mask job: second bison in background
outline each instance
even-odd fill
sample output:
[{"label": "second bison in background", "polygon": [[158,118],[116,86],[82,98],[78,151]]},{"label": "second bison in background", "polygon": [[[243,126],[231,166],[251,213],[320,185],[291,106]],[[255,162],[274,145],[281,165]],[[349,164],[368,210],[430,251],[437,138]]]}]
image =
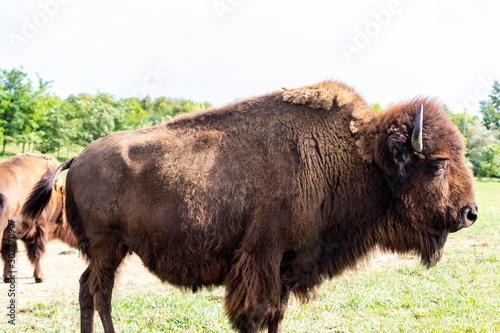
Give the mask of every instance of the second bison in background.
[{"label": "second bison in background", "polygon": [[44,276],[41,267],[41,261],[46,249],[46,245],[53,239],[59,239],[72,248],[77,248],[76,240],[70,227],[67,222],[64,211],[64,201],[66,174],[59,174],[54,185],[51,198],[42,215],[34,221],[28,221],[18,217],[13,219],[15,222],[15,236],[24,242],[26,249],[28,258],[35,267],[34,275],[36,283],[44,282]]},{"label": "second bison in background", "polygon": [[116,133],[96,141],[80,154],[62,165],[39,183],[23,210],[35,217],[48,200],[57,173],[68,168],[66,200],[67,216],[89,265],[80,280],[81,332],[92,332],[94,311],[98,310],[105,332],[114,332],[111,314],[111,297],[116,270],[128,252],[136,252],[147,267],[164,281],[195,289],[202,286],[224,285],[226,289],[225,307],[234,328],[241,332],[257,332],[267,326],[270,332],[279,332],[290,292],[307,300],[317,285],[353,266],[376,247],[401,253],[417,252],[425,266],[432,266],[440,259],[447,235],[473,223],[477,216],[472,176],[465,163],[463,139],[454,125],[441,111],[442,107],[433,100],[421,99],[393,106],[378,115],[350,88],[337,82],[326,82],[248,99],[223,107],[181,116],[166,124],[135,131]]},{"label": "second bison in background", "polygon": [[59,238],[69,245],[75,247],[75,239],[63,216],[63,204],[65,180],[65,174],[60,175],[55,182],[55,189],[45,210],[35,221],[25,221],[21,216],[21,207],[28,196],[29,192],[36,183],[47,171],[55,169],[60,163],[54,157],[38,154],[27,153],[25,154],[18,154],[0,163],[0,229],[3,233],[1,252],[4,265],[3,282],[10,282],[11,278],[9,259],[17,253],[17,243],[13,239],[8,237],[8,231],[6,227],[8,222],[15,223],[14,234],[16,239],[21,239],[26,247],[28,258],[35,267],[33,276],[36,282],[43,282],[44,277],[41,268],[41,262],[47,242],[54,238]]}]

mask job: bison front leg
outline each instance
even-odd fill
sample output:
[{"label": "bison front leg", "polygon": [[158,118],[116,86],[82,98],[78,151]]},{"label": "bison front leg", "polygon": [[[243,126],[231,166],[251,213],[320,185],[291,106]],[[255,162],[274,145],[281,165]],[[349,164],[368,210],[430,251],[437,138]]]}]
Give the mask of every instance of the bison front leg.
[{"label": "bison front leg", "polygon": [[235,329],[242,333],[257,333],[263,325],[269,311],[269,304],[275,304],[279,303],[281,287],[279,280],[279,260],[278,256],[267,256],[257,253],[251,254],[243,251],[231,269],[225,281],[226,289],[226,294],[225,307],[231,322]]},{"label": "bison front leg", "polygon": [[11,266],[14,262],[14,259],[17,252],[17,244],[16,240],[9,240],[7,233],[7,229],[5,229],[2,239],[1,250],[1,254],[4,264],[3,279],[4,283],[10,283],[12,278],[12,272]]},{"label": "bison front leg", "polygon": [[289,295],[290,293],[290,288],[286,285],[282,286],[280,302],[277,306],[271,306],[271,310],[270,310],[267,318],[265,323],[268,327],[268,333],[281,333],[281,324],[288,306]]}]

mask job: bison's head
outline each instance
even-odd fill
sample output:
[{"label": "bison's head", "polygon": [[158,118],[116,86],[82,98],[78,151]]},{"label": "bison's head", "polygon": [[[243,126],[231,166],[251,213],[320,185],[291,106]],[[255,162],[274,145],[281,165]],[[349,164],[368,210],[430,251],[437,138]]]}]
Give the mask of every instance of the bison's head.
[{"label": "bison's head", "polygon": [[380,115],[374,123],[376,136],[374,142],[374,160],[383,171],[389,199],[388,208],[387,229],[382,232],[380,245],[397,252],[416,251],[420,253],[423,264],[431,267],[440,259],[445,241],[449,232],[455,232],[474,223],[477,218],[477,209],[473,187],[473,176],[466,166],[464,155],[465,147],[463,138],[453,123],[443,114],[441,105],[433,100],[421,99],[390,107]]}]

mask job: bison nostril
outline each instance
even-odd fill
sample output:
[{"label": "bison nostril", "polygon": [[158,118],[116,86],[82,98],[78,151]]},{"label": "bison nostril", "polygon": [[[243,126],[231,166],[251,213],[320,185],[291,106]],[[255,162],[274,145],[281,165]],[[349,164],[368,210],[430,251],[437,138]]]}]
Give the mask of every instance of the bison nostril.
[{"label": "bison nostril", "polygon": [[477,217],[477,213],[476,213],[471,210],[470,209],[466,216],[467,220],[471,221],[473,223],[476,221]]},{"label": "bison nostril", "polygon": [[470,223],[470,224],[474,223],[477,219],[478,215],[477,210],[475,205],[471,205],[469,204],[464,208],[464,212],[463,216],[465,217],[466,221]]}]

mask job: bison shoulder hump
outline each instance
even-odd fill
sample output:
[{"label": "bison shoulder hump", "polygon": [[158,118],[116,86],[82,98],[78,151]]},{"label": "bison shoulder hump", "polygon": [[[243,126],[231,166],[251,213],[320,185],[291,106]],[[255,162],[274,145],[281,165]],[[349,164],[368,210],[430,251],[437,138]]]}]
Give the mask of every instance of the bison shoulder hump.
[{"label": "bison shoulder hump", "polygon": [[321,83],[294,89],[286,90],[283,93],[283,100],[295,104],[303,104],[315,109],[320,109],[331,110],[334,106],[341,107],[363,99],[351,88],[337,81],[326,81]]},{"label": "bison shoulder hump", "polygon": [[202,150],[216,146],[221,142],[222,138],[222,134],[218,131],[212,130],[214,131],[209,131],[203,132],[196,137],[193,144],[193,151],[198,152],[202,151]]}]

